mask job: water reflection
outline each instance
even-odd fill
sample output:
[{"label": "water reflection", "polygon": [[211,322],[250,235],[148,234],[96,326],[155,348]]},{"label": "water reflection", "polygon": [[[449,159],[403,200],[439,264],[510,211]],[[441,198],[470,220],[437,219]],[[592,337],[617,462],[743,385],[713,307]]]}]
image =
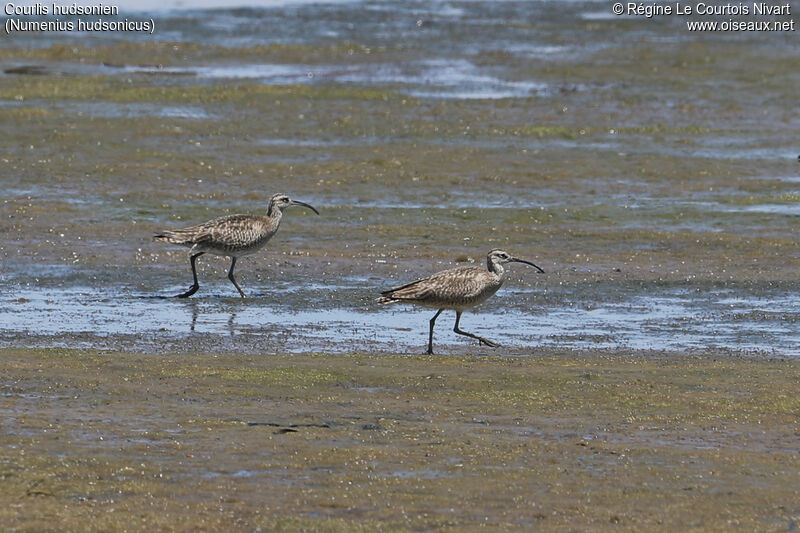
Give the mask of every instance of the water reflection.
[{"label": "water reflection", "polygon": [[229,336],[233,337],[235,333],[235,326],[236,312],[232,309],[221,311],[210,311],[209,307],[204,305],[198,300],[186,300],[186,306],[190,309],[191,315],[191,322],[188,330],[193,333],[196,331],[199,317],[205,312],[205,319],[201,321],[201,332],[208,322],[212,324],[212,327],[206,330],[216,333],[221,333],[226,332]]},{"label": "water reflection", "polygon": [[[89,289],[53,288],[10,291],[0,302],[0,346],[48,346],[55,338],[65,338],[82,347],[109,348],[151,351],[156,347],[175,342],[185,350],[289,351],[294,352],[321,351],[422,352],[427,338],[428,311],[398,306],[387,309],[366,303],[358,307],[336,307],[298,291],[291,303],[277,303],[270,295],[246,299],[211,296],[186,300],[125,294],[99,294]],[[800,321],[800,297],[781,288],[755,294],[747,289],[727,289],[714,292],[644,286],[626,292],[610,289],[616,296],[612,300],[601,293],[548,295],[535,291],[502,291],[496,298],[499,305],[481,307],[464,315],[463,324],[478,334],[490,336],[504,346],[495,353],[529,351],[539,346],[557,346],[569,349],[707,350],[711,348],[735,351],[800,356],[800,329],[793,326]],[[442,326],[440,344],[481,353],[491,352],[463,340]]]}]

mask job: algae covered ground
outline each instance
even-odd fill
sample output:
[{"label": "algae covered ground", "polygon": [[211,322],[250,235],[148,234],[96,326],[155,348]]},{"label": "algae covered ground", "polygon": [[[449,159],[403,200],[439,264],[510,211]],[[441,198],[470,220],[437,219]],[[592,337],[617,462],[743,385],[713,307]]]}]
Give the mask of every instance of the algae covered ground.
[{"label": "algae covered ground", "polygon": [[478,357],[379,355],[215,355],[163,356],[72,350],[7,350],[2,350],[2,435],[0,439],[0,528],[21,530],[382,531],[546,530],[551,531],[792,531],[800,521],[800,456],[797,452],[800,366],[796,360],[757,360],[733,357],[684,357],[676,354],[537,351],[522,357]]},{"label": "algae covered ground", "polygon": [[[784,34],[701,35],[671,23],[599,16],[597,3],[465,3],[443,13],[421,3],[371,3],[369,10],[350,3],[277,8],[162,13],[158,27],[171,30],[148,38],[14,34],[0,51],[0,168],[6,195],[0,204],[0,277],[0,345],[8,347],[80,347],[156,352],[163,351],[413,351],[425,343],[425,317],[406,319],[402,312],[373,305],[379,290],[461,263],[482,263],[488,251],[498,247],[543,266],[545,277],[514,268],[499,299],[482,310],[507,315],[506,320],[475,320],[476,327],[492,328],[517,353],[531,346],[704,351],[707,347],[769,355],[800,355],[796,227],[800,195],[795,134],[800,120],[794,101],[800,64]],[[292,211],[266,250],[239,262],[236,275],[252,301],[234,303],[224,258],[201,257],[199,304],[158,299],[185,291],[191,280],[186,250],[152,242],[152,234],[231,213],[264,213],[268,196],[281,191],[317,207],[322,215]]]},{"label": "algae covered ground", "polygon": [[[800,524],[800,289],[797,226],[800,204],[798,152],[800,64],[794,34],[777,32],[687,32],[683,18],[616,17],[605,3],[563,0],[470,2],[364,0],[357,2],[269,2],[269,7],[154,10],[155,35],[17,32],[0,40],[0,530],[43,531],[509,531],[794,531]],[[435,357],[422,356],[431,312],[375,304],[381,290],[451,266],[482,263],[493,247],[543,266],[543,275],[517,264],[494,299],[464,316],[461,327],[501,343],[498,349],[482,348],[453,333],[451,311],[438,320]],[[316,206],[321,215],[292,210],[266,249],[237,263],[237,279],[250,298],[240,299],[226,277],[227,259],[204,256],[199,261],[200,290],[191,300],[172,299],[192,282],[186,251],[152,241],[153,234],[232,213],[262,213],[276,191]]]}]

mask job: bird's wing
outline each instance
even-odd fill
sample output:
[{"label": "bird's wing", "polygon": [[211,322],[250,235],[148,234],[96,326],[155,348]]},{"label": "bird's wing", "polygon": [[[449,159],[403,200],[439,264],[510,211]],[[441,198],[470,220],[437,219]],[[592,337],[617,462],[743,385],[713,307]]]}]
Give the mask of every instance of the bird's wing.
[{"label": "bird's wing", "polygon": [[201,224],[175,230],[165,231],[155,237],[158,240],[165,240],[172,243],[190,245],[213,243],[218,246],[234,245],[240,242],[243,237],[261,227],[261,218],[253,215],[245,215],[237,214],[216,218]]},{"label": "bird's wing", "polygon": [[420,279],[410,283],[390,289],[381,293],[385,297],[398,300],[423,301],[430,299],[442,299],[446,300],[476,297],[486,286],[483,277],[490,275],[487,271],[477,267],[462,267],[439,272],[429,277]]},{"label": "bird's wing", "polygon": [[225,246],[236,246],[253,239],[259,232],[263,224],[262,217],[251,215],[244,215],[238,214],[218,218],[205,224],[209,233],[215,244]]},{"label": "bird's wing", "polygon": [[430,278],[422,278],[401,286],[397,286],[382,292],[381,295],[388,298],[401,299],[416,299],[427,291],[425,284]]},{"label": "bird's wing", "polygon": [[438,274],[441,278],[436,291],[438,297],[445,299],[454,299],[461,298],[470,299],[477,296],[486,289],[487,285],[494,281],[490,273],[484,269],[479,267],[464,267],[441,272]]},{"label": "bird's wing", "polygon": [[156,240],[164,241],[176,244],[191,245],[205,242],[212,239],[212,235],[207,229],[204,224],[172,230],[166,230],[154,236]]}]

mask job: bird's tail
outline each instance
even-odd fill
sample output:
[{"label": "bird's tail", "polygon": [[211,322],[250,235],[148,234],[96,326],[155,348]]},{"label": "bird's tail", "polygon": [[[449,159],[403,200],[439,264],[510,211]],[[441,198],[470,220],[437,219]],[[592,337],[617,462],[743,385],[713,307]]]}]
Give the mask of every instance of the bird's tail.
[{"label": "bird's tail", "polygon": [[154,235],[153,240],[161,242],[166,242],[174,244],[187,244],[191,239],[191,235],[185,233],[179,230],[173,231],[168,230],[158,234]]},{"label": "bird's tail", "polygon": [[398,300],[388,295],[384,295],[376,299],[376,302],[383,305],[397,302]]}]

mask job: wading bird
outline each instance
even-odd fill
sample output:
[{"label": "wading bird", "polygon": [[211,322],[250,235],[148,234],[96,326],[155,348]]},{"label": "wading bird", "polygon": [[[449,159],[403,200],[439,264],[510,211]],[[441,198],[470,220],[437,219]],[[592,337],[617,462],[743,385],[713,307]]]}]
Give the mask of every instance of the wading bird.
[{"label": "wading bird", "polygon": [[308,204],[290,199],[287,195],[278,193],[271,197],[266,215],[257,215],[237,214],[216,218],[202,224],[181,229],[164,231],[154,236],[154,240],[190,247],[190,261],[194,283],[187,291],[175,297],[186,298],[194,294],[199,288],[196,266],[196,259],[205,253],[230,257],[231,261],[228,277],[243,299],[245,294],[234,279],[234,271],[237,258],[255,253],[262,248],[279,229],[283,210],[294,205],[305,207],[319,215],[318,211]]},{"label": "wading bird", "polygon": [[513,257],[503,250],[495,249],[487,254],[487,270],[473,266],[462,267],[441,271],[428,277],[384,291],[378,300],[380,304],[403,302],[411,303],[438,310],[430,321],[429,338],[427,354],[433,354],[433,339],[434,325],[437,318],[445,309],[456,311],[455,333],[473,338],[490,347],[498,347],[497,343],[460,329],[459,324],[462,312],[481,303],[497,292],[504,280],[505,269],[503,265],[512,262],[524,263],[537,269],[541,273],[545,272],[531,262]]}]

